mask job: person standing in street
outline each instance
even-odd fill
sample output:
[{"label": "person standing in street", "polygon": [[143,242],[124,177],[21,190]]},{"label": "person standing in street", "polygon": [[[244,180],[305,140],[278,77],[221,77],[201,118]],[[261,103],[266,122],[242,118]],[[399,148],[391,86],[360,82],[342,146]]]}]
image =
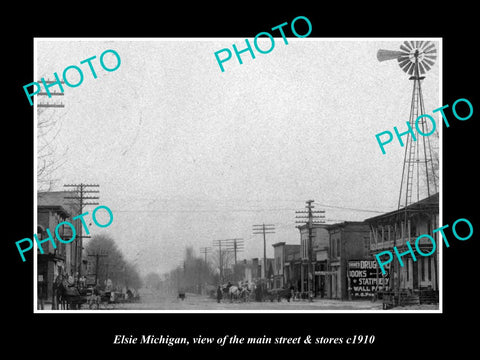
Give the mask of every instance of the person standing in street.
[{"label": "person standing in street", "polygon": [[221,286],[220,288],[220,284],[217,289],[217,303],[220,303],[223,296]]}]

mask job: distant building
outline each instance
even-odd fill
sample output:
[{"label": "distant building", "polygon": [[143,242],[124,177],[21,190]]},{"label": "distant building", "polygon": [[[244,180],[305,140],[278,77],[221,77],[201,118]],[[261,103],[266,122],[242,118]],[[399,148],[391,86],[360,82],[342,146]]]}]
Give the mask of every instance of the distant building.
[{"label": "distant building", "polygon": [[265,266],[266,271],[265,272],[265,278],[267,286],[268,290],[269,289],[273,288],[274,274],[274,258],[266,258],[266,265],[264,262],[264,258],[261,258],[259,262],[260,270],[260,274],[263,274],[263,267]]},{"label": "distant building", "polygon": [[324,277],[327,283],[327,297],[335,299],[347,300],[349,297],[348,291],[349,287],[348,274],[348,261],[353,260],[366,259],[370,257],[369,240],[370,229],[368,224],[364,222],[356,222],[347,221],[340,223],[325,225],[329,233],[329,272],[325,273]]},{"label": "distant building", "polygon": [[280,242],[272,245],[274,249],[273,277],[273,288],[281,288],[292,285],[295,281],[291,281],[290,273],[287,271],[290,267],[290,263],[297,253],[297,260],[300,255],[300,245],[294,244],[287,244],[284,242]]},{"label": "distant building", "polygon": [[235,265],[234,264],[235,280],[236,282],[240,281],[245,282],[252,283],[258,280],[261,276],[260,277],[261,272],[261,268],[257,257],[249,260],[245,259]]},{"label": "distant building", "polygon": [[311,269],[309,272],[309,230],[307,224],[296,227],[300,230],[300,256],[301,260],[300,279],[298,290],[302,292],[308,292],[308,280],[313,280],[314,294],[315,297],[319,295],[322,296],[326,290],[326,281],[325,277],[322,273],[328,270],[328,260],[329,234],[324,224],[315,224],[312,228],[312,250]]},{"label": "distant building", "polygon": [[285,251],[284,274],[285,282],[288,287],[293,286],[296,291],[300,291],[301,285],[301,274],[302,268],[301,249],[301,245],[296,244],[294,245],[289,245],[290,251]]}]

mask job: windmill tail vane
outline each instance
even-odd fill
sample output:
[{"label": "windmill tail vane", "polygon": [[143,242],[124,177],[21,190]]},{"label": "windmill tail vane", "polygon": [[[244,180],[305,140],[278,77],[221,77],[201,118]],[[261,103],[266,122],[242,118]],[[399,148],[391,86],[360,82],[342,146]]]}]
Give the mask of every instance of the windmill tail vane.
[{"label": "windmill tail vane", "polygon": [[396,51],[380,49],[377,53],[377,58],[380,62],[388,60],[397,59],[404,54],[404,53],[400,51]]},{"label": "windmill tail vane", "polygon": [[437,51],[433,42],[429,41],[406,41],[400,46],[400,50],[390,50],[380,49],[377,53],[377,59],[381,62],[389,60],[397,60],[401,69],[409,75],[417,74],[422,75],[429,71],[434,64],[437,56]]}]

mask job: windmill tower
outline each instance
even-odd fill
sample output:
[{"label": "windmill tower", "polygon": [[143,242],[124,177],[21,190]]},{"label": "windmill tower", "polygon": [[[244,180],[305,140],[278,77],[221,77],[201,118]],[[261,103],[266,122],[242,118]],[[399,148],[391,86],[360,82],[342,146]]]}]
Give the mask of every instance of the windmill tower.
[{"label": "windmill tower", "polygon": [[[438,192],[437,175],[430,137],[419,135],[412,137],[408,132],[405,148],[404,159],[398,204],[398,209],[409,206],[413,201],[417,202]],[[410,76],[409,80],[413,80],[413,86],[409,122],[412,129],[420,129],[422,134],[429,134],[431,130],[424,117],[420,118],[416,125],[417,118],[425,113],[421,83],[427,73],[434,64],[437,56],[437,51],[434,44],[429,41],[404,41],[399,51],[386,50],[380,49],[377,54],[379,62],[396,59],[401,69]]]},{"label": "windmill tower", "polygon": [[[393,246],[397,247],[397,224],[400,225],[401,236],[402,240],[410,240],[410,218],[411,214],[408,207],[412,202],[417,202],[438,192],[436,168],[430,140],[430,136],[424,136],[420,134],[431,134],[431,130],[424,117],[425,111],[422,89],[422,80],[434,64],[437,55],[437,51],[434,44],[429,41],[404,41],[399,51],[386,50],[380,49],[377,54],[377,60],[383,61],[396,59],[401,69],[410,76],[409,80],[413,80],[413,87],[410,111],[409,124],[411,129],[415,129],[422,133],[415,136],[408,132],[405,147],[404,159],[398,203],[398,218],[394,229]],[[399,264],[393,262],[393,271],[391,275],[390,287],[399,291],[401,280]],[[405,242],[398,246],[405,251]],[[405,210],[400,211],[401,207]]]}]

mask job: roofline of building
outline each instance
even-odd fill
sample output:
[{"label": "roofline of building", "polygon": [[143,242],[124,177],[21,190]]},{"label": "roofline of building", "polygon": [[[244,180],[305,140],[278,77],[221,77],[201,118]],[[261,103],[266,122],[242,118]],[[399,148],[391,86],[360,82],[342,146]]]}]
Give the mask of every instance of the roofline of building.
[{"label": "roofline of building", "polygon": [[[314,223],[312,227],[313,228],[326,228],[324,227],[328,226],[328,224],[324,224]],[[302,230],[308,227],[308,224],[304,224],[300,225],[297,225],[296,228],[299,228],[297,229]]]},{"label": "roofline of building", "polygon": [[434,208],[439,206],[439,193],[435,193],[437,194],[432,195],[417,202],[413,203],[406,207],[402,208],[386,213],[369,218],[365,219],[364,222],[373,222],[377,220],[399,214],[406,211],[416,211],[423,210],[430,207]]},{"label": "roofline of building", "polygon": [[64,217],[70,217],[71,214],[70,213],[66,208],[61,205],[38,205],[37,208],[39,209],[43,209],[52,210],[62,214],[67,215]]},{"label": "roofline of building", "polygon": [[344,227],[348,225],[362,225],[360,224],[369,225],[364,221],[345,221],[341,222],[332,224],[326,224],[325,228],[330,229],[335,228]]}]

